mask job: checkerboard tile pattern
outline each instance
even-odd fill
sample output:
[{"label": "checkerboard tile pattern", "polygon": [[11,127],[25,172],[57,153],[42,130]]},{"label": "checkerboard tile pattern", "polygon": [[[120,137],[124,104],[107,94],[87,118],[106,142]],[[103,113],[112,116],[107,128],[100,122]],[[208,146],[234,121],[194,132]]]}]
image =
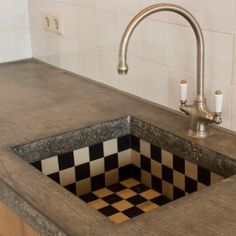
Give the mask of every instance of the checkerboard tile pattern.
[{"label": "checkerboard tile pattern", "polygon": [[32,164],[46,175],[73,193],[79,196],[116,183],[127,178],[131,177],[131,159],[130,138],[130,134],[125,136],[87,147],[82,148],[78,150],[41,160]]},{"label": "checkerboard tile pattern", "polygon": [[31,164],[46,175],[71,192],[84,200],[91,206],[110,218],[113,222],[120,223],[140,214],[159,207],[164,204],[206,187],[223,179],[223,177],[184,159],[147,142],[132,135],[127,135],[121,137],[76,150],[67,153],[41,160]]},{"label": "checkerboard tile pattern", "polygon": [[214,173],[207,169],[203,168],[172,153],[166,151],[134,136],[131,136],[131,161],[134,166],[135,171],[136,175],[135,178],[151,188],[161,193],[165,196],[172,200],[174,200],[184,196],[187,194],[200,190],[225,178]]},{"label": "checkerboard tile pattern", "polygon": [[129,178],[121,182],[92,192],[81,197],[84,201],[88,203],[91,207],[97,210],[106,216],[115,223],[121,223],[146,212],[156,209],[161,206],[171,201],[160,193],[144,185],[138,181],[133,178]]}]

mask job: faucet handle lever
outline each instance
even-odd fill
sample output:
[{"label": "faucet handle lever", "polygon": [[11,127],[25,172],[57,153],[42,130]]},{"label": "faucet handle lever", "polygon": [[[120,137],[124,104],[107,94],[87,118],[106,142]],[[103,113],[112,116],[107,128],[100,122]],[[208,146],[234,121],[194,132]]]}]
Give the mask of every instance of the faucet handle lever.
[{"label": "faucet handle lever", "polygon": [[180,83],[181,101],[182,103],[186,103],[187,101],[187,95],[188,89],[188,85],[186,80],[182,80]]},{"label": "faucet handle lever", "polygon": [[218,90],[215,92],[215,111],[216,113],[220,113],[222,112],[223,102],[223,95],[222,91]]}]

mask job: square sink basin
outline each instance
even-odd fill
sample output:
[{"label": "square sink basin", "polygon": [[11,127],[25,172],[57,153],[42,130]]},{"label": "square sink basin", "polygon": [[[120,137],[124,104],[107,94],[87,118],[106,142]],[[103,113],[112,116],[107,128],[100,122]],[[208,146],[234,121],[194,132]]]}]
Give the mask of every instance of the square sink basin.
[{"label": "square sink basin", "polygon": [[95,209],[115,223],[122,223],[146,212],[156,210],[163,205],[197,191],[205,188],[234,174],[232,164],[218,154],[201,146],[185,140],[157,127],[130,116],[106,122],[89,127],[72,131],[12,148],[12,151],[57,183],[87,203],[90,207]]}]

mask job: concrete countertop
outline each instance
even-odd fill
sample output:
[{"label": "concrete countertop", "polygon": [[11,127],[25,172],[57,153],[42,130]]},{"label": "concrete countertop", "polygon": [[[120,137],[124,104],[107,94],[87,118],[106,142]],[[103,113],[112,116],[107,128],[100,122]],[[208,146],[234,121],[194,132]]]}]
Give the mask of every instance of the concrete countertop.
[{"label": "concrete countertop", "polygon": [[116,225],[111,222],[104,216],[92,209],[84,202],[61,187],[23,160],[9,151],[10,147],[44,138],[71,130],[87,127],[92,125],[130,115],[171,132],[180,137],[206,147],[220,154],[227,156],[236,162],[236,137],[235,133],[224,130],[212,128],[212,136],[204,140],[194,140],[187,136],[186,132],[189,122],[187,118],[146,102],[85,80],[81,78],[32,60],[0,65],[0,104],[1,110],[0,121],[0,200],[2,201],[42,235],[190,235],[236,235],[236,175],[219,183],[166,205],[157,210],[142,215],[122,224]]}]

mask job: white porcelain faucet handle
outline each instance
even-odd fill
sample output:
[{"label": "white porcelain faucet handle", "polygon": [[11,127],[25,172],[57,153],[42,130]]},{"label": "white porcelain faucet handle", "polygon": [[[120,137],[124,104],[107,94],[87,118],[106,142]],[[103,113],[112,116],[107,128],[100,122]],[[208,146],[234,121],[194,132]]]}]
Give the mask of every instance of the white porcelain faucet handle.
[{"label": "white porcelain faucet handle", "polygon": [[220,113],[222,112],[223,104],[223,95],[222,91],[219,91],[219,90],[215,92],[215,111],[216,113]]},{"label": "white porcelain faucet handle", "polygon": [[187,101],[187,95],[188,89],[188,85],[186,80],[182,80],[180,83],[180,87],[181,97],[181,101]]}]

